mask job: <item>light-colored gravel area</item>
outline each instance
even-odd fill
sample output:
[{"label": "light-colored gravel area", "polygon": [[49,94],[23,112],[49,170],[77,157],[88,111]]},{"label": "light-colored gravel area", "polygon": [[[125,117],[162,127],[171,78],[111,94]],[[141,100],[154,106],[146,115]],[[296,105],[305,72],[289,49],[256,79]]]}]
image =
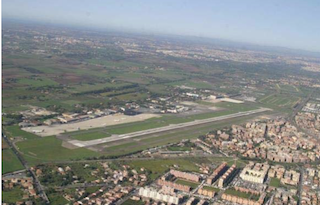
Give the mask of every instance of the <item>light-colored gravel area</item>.
[{"label": "light-colored gravel area", "polygon": [[108,126],[121,124],[134,122],[147,120],[148,119],[156,117],[160,117],[160,115],[154,114],[149,114],[143,113],[145,114],[134,115],[136,116],[131,116],[120,114],[110,115],[97,118],[84,121],[66,124],[60,124],[48,126],[42,126],[23,128],[22,129],[28,132],[35,133],[36,135],[44,137],[45,136],[51,136],[61,134],[67,132],[78,131],[79,129],[84,130]]}]

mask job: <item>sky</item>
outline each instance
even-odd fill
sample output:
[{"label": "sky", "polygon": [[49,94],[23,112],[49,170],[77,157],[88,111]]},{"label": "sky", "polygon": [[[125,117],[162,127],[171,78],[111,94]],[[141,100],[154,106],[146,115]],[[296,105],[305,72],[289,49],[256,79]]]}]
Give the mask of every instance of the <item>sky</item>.
[{"label": "sky", "polygon": [[107,29],[131,30],[136,32],[169,34],[215,38],[264,45],[277,46],[314,51],[320,51],[320,0],[188,0],[75,0],[2,0],[2,17],[7,18],[40,21],[50,23],[92,27]]}]

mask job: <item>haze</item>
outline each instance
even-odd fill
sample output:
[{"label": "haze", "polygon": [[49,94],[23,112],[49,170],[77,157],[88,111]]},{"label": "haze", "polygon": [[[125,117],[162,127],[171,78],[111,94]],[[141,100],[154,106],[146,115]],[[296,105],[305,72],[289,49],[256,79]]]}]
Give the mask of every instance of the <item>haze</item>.
[{"label": "haze", "polygon": [[102,28],[109,28],[121,30],[128,30],[151,33],[159,33],[218,38],[243,42],[247,42],[256,44],[278,46],[308,50],[313,51],[320,51],[320,26],[319,22],[320,16],[320,5],[319,1],[255,1],[251,0],[239,1],[235,0],[215,1],[172,1],[168,0],[160,1],[146,1],[142,0],[128,1],[116,0],[118,1],[78,1],[74,0],[64,1],[60,0],[52,1],[47,1],[35,0],[31,1],[13,0],[4,0],[2,10],[4,18],[42,21],[47,23],[63,24]]}]

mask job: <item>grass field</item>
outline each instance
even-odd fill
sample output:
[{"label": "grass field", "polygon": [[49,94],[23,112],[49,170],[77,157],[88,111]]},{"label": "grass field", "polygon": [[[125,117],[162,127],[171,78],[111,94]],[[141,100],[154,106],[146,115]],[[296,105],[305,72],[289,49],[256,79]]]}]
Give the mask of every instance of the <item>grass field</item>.
[{"label": "grass field", "polygon": [[143,136],[139,138],[139,141],[132,139],[124,141],[119,144],[114,145],[106,144],[104,145],[110,146],[103,150],[104,155],[109,156],[117,156],[132,153],[137,151],[141,151],[148,148],[152,147],[159,146],[170,143],[174,143],[178,142],[183,139],[192,139],[196,138],[200,135],[205,134],[215,129],[221,128],[235,124],[242,123],[249,119],[252,119],[252,116],[245,117],[233,119],[226,121],[221,121],[203,125],[195,127],[182,130],[175,131],[174,133],[167,133],[159,134],[156,136]]},{"label": "grass field", "polygon": [[[62,141],[53,137],[49,137],[41,138],[29,133],[25,133],[24,131],[19,131],[18,127],[14,126],[9,128],[8,130],[18,135],[27,134],[27,140],[18,142],[17,145],[27,161],[32,164],[54,161],[62,161],[82,159],[102,156],[119,156],[143,150],[152,147],[163,145],[169,143],[173,143],[178,142],[183,139],[193,139],[214,129],[221,128],[232,124],[239,123],[252,118],[253,117],[245,117],[237,119],[233,119],[226,121],[217,122],[197,127],[197,129],[190,129],[178,131],[174,133],[161,134],[155,137],[147,136],[141,137],[139,141],[133,140],[124,141],[117,145],[107,144],[109,147],[104,148],[102,152],[100,153],[89,150],[85,148],[70,149],[62,147]],[[150,123],[131,123],[127,125],[115,126],[108,130],[108,133],[125,133],[144,129],[148,129],[155,126],[155,121],[162,125],[166,123],[175,123],[187,120],[184,118],[174,118],[163,121],[158,118],[150,119]],[[107,136],[106,133],[99,129],[94,132],[74,132],[72,137],[76,136],[79,139],[85,140],[103,137]]]},{"label": "grass field", "polygon": [[199,185],[199,183],[192,182],[181,179],[177,179],[175,182],[178,184],[189,186],[193,189],[197,188]]},{"label": "grass field", "polygon": [[84,148],[70,149],[62,147],[62,141],[53,137],[47,137],[43,138],[35,139],[23,141],[16,144],[24,156],[27,161],[32,164],[35,164],[43,162],[58,161],[73,160],[80,159],[84,159],[90,157],[96,157],[101,155],[98,153]]},{"label": "grass field", "polygon": [[75,139],[83,141],[98,139],[107,137],[111,136],[110,134],[101,132],[87,132],[89,133],[84,133],[72,135],[70,136],[74,139]]},{"label": "grass field", "polygon": [[224,192],[227,194],[233,195],[236,196],[243,198],[249,199],[257,201],[259,198],[259,196],[257,195],[252,194],[243,192],[237,191],[233,189],[228,189]]},{"label": "grass field", "polygon": [[23,191],[19,188],[21,187],[16,187],[12,189],[7,191],[2,191],[2,202],[5,203],[14,204],[19,201],[22,201],[23,193]]},{"label": "grass field", "polygon": [[176,146],[173,146],[166,148],[170,151],[191,151],[191,148],[189,147],[184,147]]},{"label": "grass field", "polygon": [[214,187],[204,186],[203,185],[203,189],[216,192],[217,193],[221,190],[219,189]]},{"label": "grass field", "polygon": [[68,201],[59,193],[51,193],[47,195],[49,196],[48,197],[51,204],[68,204]]},{"label": "grass field", "polygon": [[259,102],[263,104],[264,106],[272,108],[281,110],[285,112],[290,112],[293,107],[302,99],[296,96],[281,94],[269,94],[259,99]]},{"label": "grass field", "polygon": [[[181,117],[177,116],[163,116],[160,118],[154,118],[150,119],[140,122],[128,123],[119,125],[109,126],[105,128],[99,128],[91,130],[93,137],[95,132],[97,136],[91,139],[98,139],[100,135],[102,139],[104,135],[100,133],[119,134],[124,134],[144,130],[160,127],[166,126],[171,124],[175,124],[193,121],[199,119],[203,119],[221,116],[251,110],[258,108],[258,106],[250,104],[236,104],[224,102],[222,103],[213,104],[218,107],[225,108],[225,110],[215,112],[205,113],[188,116]],[[88,133],[88,131],[79,131],[76,133],[80,134],[84,133]],[[81,136],[79,140],[86,140],[86,138],[90,139],[90,136],[82,138]]]},{"label": "grass field", "polygon": [[270,186],[278,188],[278,186],[279,188],[281,184],[279,179],[277,178],[271,178],[270,182]]},{"label": "grass field", "polygon": [[130,199],[126,200],[123,204],[122,202],[122,205],[143,205],[146,203],[142,201],[141,200],[137,201]]},{"label": "grass field", "polygon": [[28,132],[26,132],[20,129],[19,126],[15,125],[16,126],[8,126],[4,127],[5,133],[9,138],[12,137],[21,137],[29,140],[30,139],[35,139],[40,137],[36,135]]},{"label": "grass field", "polygon": [[138,160],[129,162],[128,164],[132,167],[136,169],[145,168],[150,171],[151,171],[151,176],[150,176],[152,180],[156,179],[158,177],[163,174],[175,165],[179,167],[178,169],[182,171],[189,171],[198,172],[199,170],[197,166],[196,167],[196,163],[206,163],[210,162],[206,159],[202,158],[201,159],[197,158],[192,158],[194,159],[163,159],[143,160]]},{"label": "grass field", "polygon": [[14,153],[10,148],[7,148],[2,150],[2,174],[15,171],[24,169],[23,165],[21,163],[17,157]]}]

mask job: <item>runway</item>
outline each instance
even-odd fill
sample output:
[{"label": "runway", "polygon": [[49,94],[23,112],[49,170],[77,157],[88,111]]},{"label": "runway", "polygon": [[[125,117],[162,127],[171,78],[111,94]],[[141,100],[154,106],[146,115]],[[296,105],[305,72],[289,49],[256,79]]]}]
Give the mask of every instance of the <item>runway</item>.
[{"label": "runway", "polygon": [[126,134],[117,135],[113,135],[110,137],[108,137],[100,139],[85,141],[73,140],[68,141],[68,143],[70,143],[76,146],[81,147],[87,147],[105,143],[117,141],[141,136],[145,135],[158,133],[172,130],[179,129],[192,126],[209,123],[239,117],[251,115],[268,111],[271,111],[271,109],[265,108],[261,108],[259,109],[243,112],[241,112],[223,116],[210,118],[201,120],[197,120],[189,122],[177,124],[172,124],[167,126],[156,128],[145,130],[134,132]]}]

